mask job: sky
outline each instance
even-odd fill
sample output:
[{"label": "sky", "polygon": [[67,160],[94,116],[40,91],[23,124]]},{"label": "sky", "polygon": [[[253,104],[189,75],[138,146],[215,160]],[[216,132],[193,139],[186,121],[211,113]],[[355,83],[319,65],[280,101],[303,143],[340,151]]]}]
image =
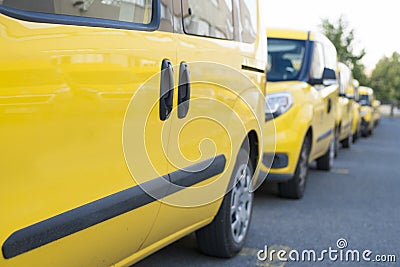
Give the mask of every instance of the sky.
[{"label": "sky", "polygon": [[359,0],[336,0],[332,1],[320,0],[265,0],[267,9],[266,18],[267,27],[296,29],[305,30],[318,30],[322,20],[326,18],[335,23],[341,15],[349,23],[349,27],[355,30],[355,42],[354,51],[359,51],[364,48],[366,49],[366,55],[362,61],[369,72],[374,68],[376,63],[384,56],[391,56],[394,51],[400,52],[400,1],[396,0],[369,0],[365,1]]}]

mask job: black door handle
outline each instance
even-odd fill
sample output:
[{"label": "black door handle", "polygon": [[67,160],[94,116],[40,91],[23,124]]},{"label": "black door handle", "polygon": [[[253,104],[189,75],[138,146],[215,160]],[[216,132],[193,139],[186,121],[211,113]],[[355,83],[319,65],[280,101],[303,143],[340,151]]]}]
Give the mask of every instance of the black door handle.
[{"label": "black door handle", "polygon": [[172,110],[173,106],[174,81],[173,80],[173,69],[172,64],[169,60],[165,59],[162,62],[161,72],[160,85],[159,113],[160,119],[160,120],[164,121],[167,120]]},{"label": "black door handle", "polygon": [[180,67],[179,77],[178,96],[178,118],[181,119],[186,117],[189,110],[190,100],[190,76],[189,67],[186,62],[181,62]]},{"label": "black door handle", "polygon": [[327,113],[329,114],[331,112],[332,108],[332,102],[331,98],[328,99],[327,108]]}]

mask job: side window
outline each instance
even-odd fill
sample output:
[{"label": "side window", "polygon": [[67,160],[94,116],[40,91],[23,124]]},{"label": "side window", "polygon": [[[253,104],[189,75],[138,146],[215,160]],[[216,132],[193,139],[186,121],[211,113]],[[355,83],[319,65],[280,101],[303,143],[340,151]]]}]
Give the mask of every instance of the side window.
[{"label": "side window", "polygon": [[339,77],[339,83],[340,93],[345,94],[347,93],[347,90],[349,86],[351,86],[351,84],[350,84],[352,79],[351,74],[352,76],[350,69],[345,65],[341,63],[339,63],[340,70]]},{"label": "side window", "polygon": [[188,34],[210,37],[233,40],[233,23],[232,0],[182,0],[182,8],[184,31]]},{"label": "side window", "polygon": [[314,48],[313,52],[312,61],[310,72],[310,77],[314,79],[321,79],[323,74],[325,64],[324,59],[324,53],[323,48],[321,44],[317,42],[314,42]]},{"label": "side window", "polygon": [[159,30],[169,32],[173,32],[173,9],[172,0],[161,0],[160,13],[160,23]]},{"label": "side window", "polygon": [[239,1],[239,17],[240,23],[239,30],[240,40],[243,42],[248,43],[252,43],[255,41],[257,29],[257,14],[258,16],[257,7],[257,1],[255,0],[247,0],[243,1]]},{"label": "side window", "polygon": [[325,66],[326,68],[334,70],[337,70],[337,63],[338,65],[337,56],[337,52],[335,47],[326,37],[326,41],[324,44],[324,48]]},{"label": "side window", "polygon": [[144,24],[149,24],[152,19],[152,0],[34,0],[2,0],[0,3],[3,6],[29,11],[39,12],[53,14],[77,16],[82,17],[106,19],[126,22],[130,22]]}]

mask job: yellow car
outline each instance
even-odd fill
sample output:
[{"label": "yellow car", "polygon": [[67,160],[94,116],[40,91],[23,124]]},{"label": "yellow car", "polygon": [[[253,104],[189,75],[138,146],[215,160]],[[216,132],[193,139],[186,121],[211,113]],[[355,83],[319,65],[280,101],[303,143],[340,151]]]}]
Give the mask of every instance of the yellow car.
[{"label": "yellow car", "polygon": [[249,231],[253,200],[253,188],[256,184],[261,156],[263,134],[261,126],[265,119],[265,75],[267,39],[262,20],[263,1],[241,1],[239,5],[220,0],[216,6],[214,1],[169,0],[117,1],[95,0],[91,1],[59,0],[44,1],[2,0],[0,4],[0,123],[1,170],[0,197],[2,217],[0,222],[1,266],[129,266],[157,250],[196,230],[199,246],[207,254],[224,257],[235,256],[243,246]]},{"label": "yellow car", "polygon": [[339,88],[340,88],[339,97],[338,101],[339,101],[337,112],[336,123],[336,145],[335,154],[337,154],[338,143],[341,143],[344,148],[349,148],[353,142],[352,124],[354,119],[353,106],[353,98],[352,93],[354,92],[353,83],[353,79],[351,70],[343,63],[340,61],[338,65],[340,74]]},{"label": "yellow car", "polygon": [[374,127],[376,127],[379,123],[379,122],[381,115],[380,110],[381,102],[379,100],[375,100],[372,102],[372,106],[374,110]]},{"label": "yellow car", "polygon": [[350,92],[350,96],[353,96],[352,107],[353,116],[352,127],[353,143],[355,143],[361,135],[361,117],[360,113],[361,111],[361,107],[359,103],[359,85],[360,87],[358,80],[353,79],[353,92]]},{"label": "yellow car", "polygon": [[[266,132],[274,123],[276,127],[276,136],[264,135],[263,163],[261,175],[268,175],[269,180],[279,182],[279,192],[281,196],[296,199],[301,198],[304,192],[309,162],[316,160],[318,169],[325,170],[331,169],[333,161],[335,140],[334,133],[338,99],[337,68],[336,50],[332,43],[324,36],[315,32],[268,29],[268,70],[267,97],[266,120],[264,127]],[[271,149],[271,144],[276,142],[275,154]]]},{"label": "yellow car", "polygon": [[375,125],[374,118],[374,113],[375,113],[374,109],[372,105],[375,99],[373,89],[364,86],[360,86],[359,88],[360,100],[361,109],[360,114],[362,118],[361,127],[361,133],[363,137],[367,137],[373,133],[374,123]]}]

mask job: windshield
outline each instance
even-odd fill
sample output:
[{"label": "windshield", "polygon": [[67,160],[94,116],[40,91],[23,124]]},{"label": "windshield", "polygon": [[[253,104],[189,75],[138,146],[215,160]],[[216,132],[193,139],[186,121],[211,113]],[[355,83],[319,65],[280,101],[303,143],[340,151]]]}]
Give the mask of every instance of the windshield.
[{"label": "windshield", "polygon": [[369,95],[360,95],[360,102],[359,100],[360,105],[365,106],[371,105],[370,104]]},{"label": "windshield", "polygon": [[280,39],[268,38],[268,64],[267,68],[268,72],[268,81],[277,81],[298,80],[302,67],[304,63],[305,45],[305,41],[298,40],[284,39]]}]

